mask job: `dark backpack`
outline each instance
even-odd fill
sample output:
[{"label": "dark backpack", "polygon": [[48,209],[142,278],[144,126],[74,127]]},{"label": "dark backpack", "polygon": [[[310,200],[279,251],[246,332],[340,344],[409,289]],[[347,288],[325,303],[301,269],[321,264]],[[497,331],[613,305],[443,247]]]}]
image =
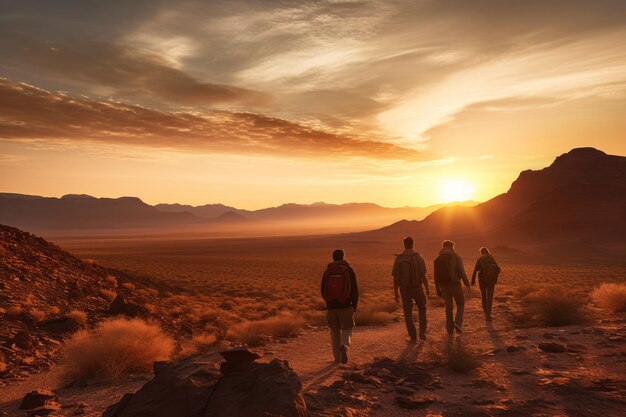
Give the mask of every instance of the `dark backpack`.
[{"label": "dark backpack", "polygon": [[458,282],[454,273],[452,269],[452,255],[448,254],[439,254],[436,258],[434,262],[435,280],[439,285],[446,285],[457,284]]},{"label": "dark backpack", "polygon": [[487,261],[487,265],[484,272],[481,277],[484,282],[488,284],[493,284],[497,283],[498,278],[501,271],[501,269],[496,262],[495,259],[492,258]]},{"label": "dark backpack", "polygon": [[350,271],[348,266],[346,264],[338,263],[330,263],[328,266],[324,274],[324,298],[326,302],[336,301],[341,303],[345,303],[350,299],[351,285]]},{"label": "dark backpack", "polygon": [[415,265],[415,261],[414,259],[416,255],[413,252],[408,254],[403,254],[397,255],[396,262],[396,271],[398,283],[400,287],[411,288],[418,287],[418,283],[416,277],[416,273],[415,269],[419,266]]}]

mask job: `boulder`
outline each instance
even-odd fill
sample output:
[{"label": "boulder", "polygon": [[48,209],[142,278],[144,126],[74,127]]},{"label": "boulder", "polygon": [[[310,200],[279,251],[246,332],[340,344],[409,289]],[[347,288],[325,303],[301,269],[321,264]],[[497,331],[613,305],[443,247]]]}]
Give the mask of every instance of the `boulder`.
[{"label": "boulder", "polygon": [[43,407],[49,406],[56,407],[55,410],[59,408],[58,397],[53,392],[46,390],[40,390],[35,390],[25,395],[20,405],[19,409],[31,410],[35,409],[39,409]]},{"label": "boulder", "polygon": [[107,311],[108,314],[113,315],[124,315],[130,317],[144,316],[148,314],[148,312],[146,308],[131,300],[127,300],[119,293],[111,303]]},{"label": "boulder", "polygon": [[567,349],[565,345],[559,343],[553,342],[546,342],[544,343],[539,343],[538,347],[543,351],[551,353],[562,353],[567,351]]},{"label": "boulder", "polygon": [[36,342],[36,338],[25,331],[18,331],[14,337],[10,339],[6,342],[6,346],[11,347],[9,346],[14,345],[22,349],[26,350],[31,349],[35,346]]},{"label": "boulder", "polygon": [[75,319],[71,317],[58,317],[41,322],[38,327],[48,332],[58,334],[73,333],[77,331],[81,328],[81,324]]},{"label": "boulder", "polygon": [[427,407],[436,401],[431,397],[416,397],[410,396],[400,395],[395,398],[399,406],[406,409],[415,409]]},{"label": "boulder", "polygon": [[253,417],[269,416],[300,417],[309,416],[303,396],[301,383],[287,362],[276,359],[269,363],[256,363],[258,355],[245,349],[233,349],[220,354],[227,360],[217,369],[219,358],[217,354],[200,354],[169,363],[163,362],[155,363],[155,377],[134,394],[127,394],[116,404],[109,407],[102,417],[133,417],[137,416],[162,417],[206,417],[238,416]]}]

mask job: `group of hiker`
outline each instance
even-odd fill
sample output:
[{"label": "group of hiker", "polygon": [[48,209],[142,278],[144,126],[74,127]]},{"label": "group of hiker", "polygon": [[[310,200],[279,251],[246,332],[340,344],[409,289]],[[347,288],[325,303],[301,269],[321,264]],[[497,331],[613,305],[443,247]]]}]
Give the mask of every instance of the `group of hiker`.
[{"label": "group of hiker", "polygon": [[[454,250],[455,243],[446,239],[434,262],[433,276],[437,297],[444,298],[447,335],[462,334],[465,298],[462,284],[466,287],[469,295],[477,276],[481,293],[482,307],[487,322],[491,321],[492,302],[495,288],[501,269],[487,247],[480,247],[480,256],[476,262],[470,284],[463,265],[463,260]],[[345,259],[345,252],[341,249],[335,249],[332,254],[333,262],[329,263],[321,281],[321,293],[327,308],[327,321],[330,329],[332,349],[335,362],[347,363],[352,331],[359,298],[359,293],[356,275],[350,264]],[[394,295],[396,303],[401,302],[410,343],[415,343],[417,339],[426,340],[427,323],[426,304],[426,297],[430,295],[426,265],[422,256],[413,250],[414,241],[410,236],[403,239],[404,249],[403,253],[396,255],[392,270]],[[419,334],[413,320],[413,303],[417,306]]]}]

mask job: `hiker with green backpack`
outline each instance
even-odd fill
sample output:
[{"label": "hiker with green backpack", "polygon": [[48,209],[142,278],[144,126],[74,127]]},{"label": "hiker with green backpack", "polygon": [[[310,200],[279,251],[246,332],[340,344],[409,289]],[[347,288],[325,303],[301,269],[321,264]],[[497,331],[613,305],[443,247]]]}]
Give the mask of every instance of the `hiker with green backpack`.
[{"label": "hiker with green backpack", "polygon": [[416,329],[413,320],[413,301],[417,305],[419,318],[419,336],[421,340],[425,340],[427,323],[426,314],[426,299],[424,294],[429,295],[430,293],[426,276],[426,268],[424,260],[421,255],[413,250],[413,238],[407,237],[403,240],[405,249],[403,253],[396,256],[392,271],[392,275],[394,279],[394,292],[396,304],[401,299],[406,326],[411,342],[415,342],[417,338]]},{"label": "hiker with green backpack", "polygon": [[481,255],[477,261],[472,276],[471,285],[474,286],[475,284],[477,273],[478,275],[479,287],[481,292],[482,306],[485,316],[486,321],[491,321],[492,302],[493,300],[494,292],[501,269],[487,247],[481,247],[480,250]]},{"label": "hiker with green backpack", "polygon": [[[446,329],[448,334],[452,335],[455,331],[460,334],[462,330],[464,311],[464,303],[465,299],[461,285],[461,281],[467,287],[469,296],[470,288],[470,284],[464,269],[462,259],[454,250],[454,242],[445,239],[442,244],[442,248],[439,253],[434,262],[434,278],[438,297],[443,297],[445,305],[446,319]],[[453,319],[453,302],[456,303],[456,314]]]},{"label": "hiker with green backpack", "polygon": [[332,254],[333,262],[329,263],[322,277],[321,286],[321,295],[326,303],[327,311],[327,322],[330,329],[332,350],[335,362],[348,363],[348,351],[351,341],[352,329],[355,324],[354,319],[359,297],[356,275],[351,266],[344,258],[344,251],[340,249],[335,249]]}]

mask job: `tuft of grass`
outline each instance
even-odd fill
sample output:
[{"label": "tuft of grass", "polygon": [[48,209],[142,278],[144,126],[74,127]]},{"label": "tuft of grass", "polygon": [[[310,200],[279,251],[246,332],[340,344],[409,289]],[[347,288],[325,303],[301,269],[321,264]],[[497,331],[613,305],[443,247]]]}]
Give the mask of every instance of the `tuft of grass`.
[{"label": "tuft of grass", "polygon": [[521,304],[522,308],[521,312],[514,318],[516,321],[525,325],[531,325],[539,321],[541,324],[553,327],[563,326],[583,323],[585,316],[583,306],[583,302],[580,297],[571,291],[562,288],[552,287],[545,287],[543,288],[536,288],[532,291],[528,292]]},{"label": "tuft of grass", "polygon": [[121,287],[129,291],[131,291],[135,290],[136,286],[132,283],[130,282],[126,282],[121,284]]},{"label": "tuft of grass", "polygon": [[430,353],[430,355],[434,362],[446,367],[454,372],[461,373],[468,373],[480,367],[481,362],[476,354],[465,346],[461,339],[458,338],[454,339],[449,338],[444,342],[440,342],[439,347],[434,346]]},{"label": "tuft of grass", "polygon": [[110,300],[111,301],[115,299],[117,295],[117,294],[115,291],[107,289],[100,289],[99,293],[106,299]]},{"label": "tuft of grass", "polygon": [[78,310],[70,310],[65,316],[74,320],[81,325],[85,325],[86,324],[88,320],[88,316],[86,312]]},{"label": "tuft of grass", "polygon": [[12,305],[7,308],[5,314],[10,317],[15,317],[19,316],[23,314],[23,308],[19,305]]},{"label": "tuft of grass", "polygon": [[371,325],[376,326],[386,325],[392,321],[395,316],[391,312],[385,311],[384,306],[362,306],[364,307],[359,307],[355,315],[355,321],[356,325],[363,326]]},{"label": "tuft of grass", "polygon": [[117,278],[111,275],[107,275],[104,280],[107,283],[114,288],[115,288],[119,285],[118,284]]},{"label": "tuft of grass", "polygon": [[6,363],[5,365],[4,361],[0,360],[0,373],[5,372],[7,368]]},{"label": "tuft of grass", "polygon": [[250,321],[244,321],[236,324],[229,328],[226,335],[229,339],[242,342],[252,346],[261,346],[270,337],[296,337],[304,325],[304,318],[290,313],[283,313],[262,320]]},{"label": "tuft of grass", "polygon": [[37,321],[35,322],[40,322],[46,319],[47,315],[45,311],[39,310],[41,309],[32,308],[28,313],[32,320]]},{"label": "tuft of grass", "polygon": [[57,307],[55,306],[48,308],[48,314],[54,316],[59,314],[61,310]]},{"label": "tuft of grass", "polygon": [[593,290],[591,297],[595,304],[602,308],[607,309],[613,312],[621,312],[626,311],[626,284],[616,283],[610,283],[604,282]]},{"label": "tuft of grass", "polygon": [[74,335],[67,344],[62,362],[64,380],[67,382],[93,380],[113,380],[125,374],[133,372],[145,372],[150,370],[154,361],[165,360],[169,358],[174,347],[173,339],[163,333],[159,327],[139,319],[116,318],[104,322],[93,331],[81,330]]},{"label": "tuft of grass", "polygon": [[208,349],[214,345],[218,340],[217,336],[215,332],[204,332],[193,336],[191,340],[182,347],[181,355],[186,355],[198,353],[202,352]]}]

